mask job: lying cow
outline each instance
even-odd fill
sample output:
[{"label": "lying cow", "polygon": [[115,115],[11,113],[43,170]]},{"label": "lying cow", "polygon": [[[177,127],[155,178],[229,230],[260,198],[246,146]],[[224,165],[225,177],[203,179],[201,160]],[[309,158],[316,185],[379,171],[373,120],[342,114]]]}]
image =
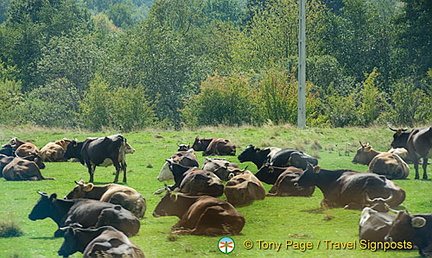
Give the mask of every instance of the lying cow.
[{"label": "lying cow", "polygon": [[357,152],[352,161],[353,163],[357,163],[369,166],[368,172],[383,175],[389,179],[405,179],[409,174],[409,168],[406,162],[398,155],[393,153],[385,152],[380,152],[373,149],[371,145],[367,144],[363,145],[360,141],[360,147]]},{"label": "lying cow", "polygon": [[424,214],[409,214],[408,211],[402,211],[404,210],[398,212],[397,216],[394,220],[388,233],[385,237],[386,240],[392,242],[411,242],[418,247],[420,255],[425,256],[432,256],[432,213]]},{"label": "lying cow", "polygon": [[[270,166],[281,167],[286,167],[293,166],[298,167],[304,169],[307,167],[303,164],[311,164],[314,166],[318,165],[318,160],[315,158],[298,150],[287,148],[285,149],[281,149],[283,150],[277,152],[268,162]],[[295,158],[290,160],[291,156],[294,152],[297,157]],[[294,161],[294,165],[290,163]]]},{"label": "lying cow", "polygon": [[64,138],[65,139],[54,141],[56,142],[50,142],[45,145],[40,151],[39,154],[41,157],[43,161],[50,162],[59,162],[66,161],[66,159],[64,156],[65,152],[70,141]]},{"label": "lying cow", "polygon": [[228,180],[234,176],[241,173],[242,172],[239,167],[236,163],[230,162],[224,159],[216,158],[205,158],[202,169],[208,171],[215,173],[221,180],[226,181]]},{"label": "lying cow", "polygon": [[11,154],[20,157],[24,157],[29,156],[33,154],[39,154],[39,149],[33,144],[27,141],[27,142],[19,140],[16,136],[7,143],[2,146],[5,150],[6,149],[8,154],[10,154],[10,150],[12,150],[13,154]]},{"label": "lying cow", "polygon": [[281,148],[273,147],[271,147],[263,149],[257,148],[252,145],[248,145],[244,150],[238,157],[238,159],[241,163],[249,161],[253,162],[257,167],[258,169],[260,168],[272,158],[278,152],[282,150]]},{"label": "lying cow", "polygon": [[308,167],[299,178],[297,184],[298,186],[307,187],[316,185],[323,193],[325,199],[320,203],[324,207],[341,207],[355,209],[361,209],[370,202],[364,197],[369,195],[372,199],[377,197],[386,198],[392,197],[386,203],[391,207],[395,207],[401,204],[405,199],[405,191],[397,186],[394,182],[374,173],[365,173],[348,170],[328,170],[322,169],[318,166],[314,167],[308,164]]},{"label": "lying cow", "polygon": [[59,229],[55,232],[54,237],[60,237],[64,235],[60,228],[76,223],[80,224],[85,228],[92,227],[96,227],[108,225],[115,227],[127,235],[130,236],[136,235],[140,227],[140,223],[137,217],[130,212],[119,205],[115,205],[110,203],[95,200],[81,199],[68,200],[58,199],[55,193],[49,196],[46,193],[38,192],[41,196],[32,210],[28,217],[31,221],[43,219],[50,217],[57,224]]},{"label": "lying cow", "polygon": [[179,191],[187,195],[195,195],[193,196],[202,195],[207,195],[215,197],[218,197],[222,195],[224,190],[224,186],[220,178],[215,175],[214,173],[196,168],[191,168],[183,174],[181,182],[179,186]]},{"label": "lying cow", "polygon": [[159,181],[166,181],[174,179],[173,173],[172,172],[170,168],[170,163],[176,163],[182,165],[186,167],[197,167],[199,166],[197,158],[193,149],[190,149],[186,151],[179,151],[171,156],[170,158],[166,160],[159,173],[157,179]]},{"label": "lying cow", "polygon": [[105,166],[114,165],[116,169],[114,183],[118,183],[119,171],[123,170],[123,182],[127,182],[126,171],[126,167],[127,167],[125,158],[126,152],[126,138],[119,134],[110,136],[95,138],[88,138],[82,142],[78,142],[75,140],[71,140],[64,155],[66,159],[77,158],[83,165],[87,166],[90,177],[89,182],[94,182],[94,173],[96,166]]},{"label": "lying cow", "polygon": [[196,137],[192,147],[195,151],[203,151],[203,156],[216,155],[230,155],[234,156],[236,152],[236,147],[230,140],[222,138],[200,138]]},{"label": "lying cow", "polygon": [[408,150],[404,148],[392,148],[387,151],[387,152],[396,154],[400,157],[408,164],[412,163],[412,162],[409,157]]},{"label": "lying cow", "polygon": [[308,197],[312,195],[315,189],[315,186],[303,187],[296,186],[297,181],[304,172],[299,168],[293,167],[281,168],[285,169],[278,177],[272,188],[268,192],[267,196],[303,196]]},{"label": "lying cow", "polygon": [[286,171],[287,167],[281,167],[271,166],[267,163],[262,166],[255,174],[256,177],[261,181],[268,184],[275,184],[281,174]]},{"label": "lying cow", "polygon": [[64,241],[57,253],[61,256],[66,257],[73,254],[77,251],[83,253],[83,257],[122,257],[141,258],[145,257],[141,249],[134,244],[124,233],[110,226],[104,226],[97,228],[82,228],[74,226],[66,227],[61,229],[64,231]]},{"label": "lying cow", "polygon": [[40,169],[45,167],[40,158],[34,154],[24,158],[16,157],[12,159],[8,158],[9,163],[5,165],[2,171],[2,175],[6,180],[13,181],[26,181],[49,180],[53,180],[56,178],[42,176]]},{"label": "lying cow", "polygon": [[389,212],[389,211],[396,212],[387,205],[387,199],[380,198],[376,198],[372,200],[369,200],[371,206],[363,208],[360,218],[359,223],[359,240],[368,240],[374,242],[384,242],[387,234],[396,216],[395,214]]},{"label": "lying cow", "polygon": [[261,182],[249,171],[244,171],[244,172],[231,178],[225,185],[224,192],[228,202],[235,206],[244,206],[252,204],[256,200],[263,200],[265,197],[265,189]]},{"label": "lying cow", "polygon": [[206,235],[206,236],[227,235],[236,235],[240,233],[244,226],[245,220],[243,216],[229,203],[214,197],[206,196],[187,196],[180,194],[174,194],[169,191],[166,194],[161,200],[153,212],[153,216],[157,217],[164,216],[176,216],[181,219],[172,228],[172,233],[177,234]]},{"label": "lying cow", "polygon": [[135,216],[139,218],[143,218],[146,210],[146,201],[141,194],[140,194],[134,189],[130,187],[125,186],[116,184],[108,184],[100,186],[96,186],[91,183],[86,184],[83,180],[78,181],[80,182],[75,181],[76,185],[74,188],[65,198],[70,199],[84,198],[98,200],[120,205],[124,208],[132,212]]}]

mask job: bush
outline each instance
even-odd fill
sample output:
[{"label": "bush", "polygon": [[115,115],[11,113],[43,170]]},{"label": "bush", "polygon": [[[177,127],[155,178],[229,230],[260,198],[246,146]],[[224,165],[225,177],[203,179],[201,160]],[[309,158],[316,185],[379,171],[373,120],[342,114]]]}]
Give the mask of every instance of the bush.
[{"label": "bush", "polygon": [[3,220],[1,221],[0,222],[0,237],[4,238],[11,237],[18,237],[24,234],[22,230],[18,224],[12,221]]}]

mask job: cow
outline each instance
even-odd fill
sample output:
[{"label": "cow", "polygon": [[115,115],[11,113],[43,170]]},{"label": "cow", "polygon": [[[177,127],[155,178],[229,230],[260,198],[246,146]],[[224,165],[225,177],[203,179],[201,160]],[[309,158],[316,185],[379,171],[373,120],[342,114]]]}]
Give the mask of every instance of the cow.
[{"label": "cow", "polygon": [[87,166],[90,177],[89,182],[94,182],[94,173],[96,166],[105,166],[114,165],[116,169],[115,177],[113,182],[117,184],[120,170],[123,170],[123,182],[127,182],[126,171],[126,167],[127,167],[125,158],[126,150],[126,138],[120,134],[103,137],[95,138],[88,138],[81,142],[75,140],[71,140],[64,155],[66,159],[77,158],[83,165]]},{"label": "cow", "polygon": [[259,180],[263,182],[271,185],[275,184],[280,175],[289,167],[281,167],[271,166],[267,163],[268,164],[264,164],[255,174],[255,175]]},{"label": "cow", "polygon": [[246,206],[252,204],[256,200],[264,200],[266,192],[264,187],[260,181],[249,171],[244,171],[244,172],[231,178],[225,185],[224,192],[228,202],[235,206]]},{"label": "cow", "polygon": [[56,142],[50,142],[45,145],[45,146],[41,148],[39,154],[44,162],[59,162],[66,161],[65,156],[64,158],[65,149],[63,149],[61,145],[54,143]]},{"label": "cow", "polygon": [[120,205],[124,208],[132,212],[135,216],[139,218],[143,218],[146,210],[146,201],[141,194],[140,194],[134,189],[130,187],[125,186],[116,184],[109,184],[97,186],[91,183],[86,183],[82,180],[78,181],[75,181],[76,185],[72,191],[64,198],[69,199],[73,199],[82,198],[98,200]]},{"label": "cow", "polygon": [[57,198],[57,194],[54,193],[49,196],[47,193],[38,192],[41,196],[33,208],[28,217],[32,221],[44,219],[49,217],[57,224],[58,229],[54,234],[55,237],[63,237],[63,232],[59,229],[77,222],[85,228],[97,226],[96,227],[108,225],[112,226],[120,230],[129,236],[135,236],[139,230],[140,226],[139,219],[130,212],[119,205],[116,205],[111,203],[88,199],[81,199],[65,200]]},{"label": "cow", "polygon": [[207,195],[215,197],[218,197],[222,195],[224,191],[224,186],[220,178],[216,176],[213,172],[203,170],[196,168],[191,168],[182,175],[181,182],[179,186],[179,191],[187,195]]},{"label": "cow", "polygon": [[419,163],[419,159],[422,158],[424,163],[422,164],[423,170],[423,179],[428,179],[427,172],[428,158],[432,158],[432,127],[428,127],[419,129],[417,128],[412,130],[410,133],[406,132],[405,133],[406,129],[401,129],[397,130],[393,136],[393,140],[391,144],[392,148],[400,148],[402,147],[408,150],[409,157],[412,161],[416,172],[415,179],[419,179],[419,171],[418,167]]},{"label": "cow", "polygon": [[[369,199],[370,207],[364,207],[361,214],[359,222],[359,240],[366,240],[374,242],[384,242],[387,234],[396,216],[397,211],[390,208],[386,202],[389,200],[382,198],[376,198],[372,200]],[[394,212],[389,214],[389,211]]]},{"label": "cow", "polygon": [[[298,150],[288,148],[284,149],[281,149],[283,150],[277,152],[268,162],[270,166],[283,167],[296,166],[301,166],[308,163],[312,164],[314,166],[318,165],[318,160],[315,158]],[[291,164],[290,162],[290,158],[292,153],[296,153],[297,157],[298,158],[294,159],[299,164]],[[302,167],[299,168],[306,169],[306,167],[302,168]],[[301,159],[305,160],[303,161],[299,160]],[[292,159],[291,162],[293,161]]]},{"label": "cow", "polygon": [[163,182],[161,181],[166,181],[174,179],[172,171],[170,169],[170,163],[177,163],[187,167],[197,167],[199,166],[197,158],[193,149],[189,149],[186,151],[179,151],[174,154],[168,159],[166,161],[162,167],[157,177],[157,180]]},{"label": "cow", "polygon": [[44,163],[40,161],[42,160],[36,155],[33,154],[24,158],[16,157],[10,160],[8,164],[5,165],[2,171],[2,174],[5,179],[9,181],[26,181],[49,180],[55,180],[55,178],[42,176],[40,169],[45,167]]},{"label": "cow", "polygon": [[248,145],[243,151],[237,158],[242,163],[247,161],[251,161],[252,162],[256,165],[258,169],[260,168],[266,163],[278,152],[283,149],[276,147],[271,147],[263,149],[258,148],[253,145]]},{"label": "cow", "polygon": [[216,158],[205,158],[202,169],[208,171],[215,173],[221,180],[226,181],[233,177],[234,176],[242,172],[239,167],[236,163],[230,162],[224,159]]},{"label": "cow", "polygon": [[368,165],[368,172],[386,176],[389,179],[405,179],[409,174],[409,168],[408,166],[399,155],[393,153],[385,152],[380,152],[373,149],[371,145],[367,144],[363,144],[360,142],[360,147],[357,152],[352,161],[353,163],[357,163],[365,165]]},{"label": "cow", "polygon": [[178,151],[189,151],[187,150],[191,149],[190,144],[179,144],[178,147]]},{"label": "cow", "polygon": [[236,147],[230,140],[222,138],[202,138],[196,137],[192,147],[195,151],[203,151],[202,155],[204,156],[215,155],[229,155],[234,156],[236,152]]},{"label": "cow", "polygon": [[267,196],[301,196],[308,197],[312,195],[315,189],[315,186],[304,187],[300,187],[295,185],[299,178],[303,172],[303,170],[299,168],[293,167],[287,167],[278,177],[272,188],[268,192]]},{"label": "cow", "polygon": [[[7,143],[2,146],[6,155],[12,156],[14,155],[20,157],[24,157],[29,156],[32,154],[37,154],[39,153],[39,149],[33,144],[29,142],[25,142],[20,140],[16,137],[14,137]],[[11,153],[12,150],[12,155]]]},{"label": "cow", "polygon": [[425,256],[432,256],[432,213],[422,214],[411,214],[407,211],[403,210],[399,211],[390,228],[389,231],[385,237],[385,239],[391,242],[396,242],[411,243],[418,247],[420,255]]},{"label": "cow", "polygon": [[59,256],[66,257],[75,253],[75,252],[79,252],[83,253],[83,257],[122,257],[141,258],[145,257],[143,251],[138,247],[122,232],[111,226],[104,226],[97,228],[81,228],[80,225],[72,225],[61,229],[64,231],[64,241],[58,251]]},{"label": "cow", "polygon": [[361,209],[369,203],[366,197],[375,198],[379,197],[384,198],[390,198],[387,202],[390,207],[395,207],[401,204],[405,199],[406,194],[404,190],[400,188],[393,182],[383,176],[372,173],[364,173],[345,169],[335,170],[328,170],[322,169],[318,166],[313,167],[310,163],[307,168],[299,178],[296,185],[304,187],[307,187],[316,185],[322,192],[325,199],[321,202],[321,206],[326,207],[342,207],[350,209]]},{"label": "cow", "polygon": [[407,164],[412,162],[409,158],[408,154],[408,150],[404,148],[390,148],[387,152],[396,154],[404,160]]},{"label": "cow", "polygon": [[15,156],[13,148],[11,145],[2,145],[2,149],[1,147],[0,152],[1,155],[10,156]]},{"label": "cow", "polygon": [[172,228],[172,233],[177,234],[206,235],[204,236],[229,235],[238,235],[244,227],[245,221],[244,217],[228,202],[211,196],[187,196],[180,194],[173,194],[168,190],[166,194],[157,205],[153,213],[153,217],[168,216],[176,216],[181,219]]}]

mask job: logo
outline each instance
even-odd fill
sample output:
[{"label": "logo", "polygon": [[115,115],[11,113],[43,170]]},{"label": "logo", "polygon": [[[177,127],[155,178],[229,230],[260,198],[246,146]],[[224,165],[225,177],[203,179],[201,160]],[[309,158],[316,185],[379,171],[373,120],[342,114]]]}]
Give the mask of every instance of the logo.
[{"label": "logo", "polygon": [[231,253],[234,249],[235,247],[235,243],[233,239],[229,237],[224,237],[219,240],[218,247],[221,252],[225,254],[227,254]]}]

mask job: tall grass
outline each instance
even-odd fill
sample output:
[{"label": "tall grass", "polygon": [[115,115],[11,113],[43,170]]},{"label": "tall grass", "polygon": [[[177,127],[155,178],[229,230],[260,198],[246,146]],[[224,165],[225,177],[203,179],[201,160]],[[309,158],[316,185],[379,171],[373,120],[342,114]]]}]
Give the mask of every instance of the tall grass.
[{"label": "tall grass", "polygon": [[[366,172],[368,167],[350,163],[355,151],[359,145],[358,141],[368,142],[377,150],[384,151],[388,149],[393,134],[387,128],[342,128],[332,129],[311,128],[299,130],[290,126],[266,126],[261,128],[253,127],[209,127],[196,130],[169,131],[156,129],[125,134],[130,144],[136,149],[136,153],[127,155],[128,173],[128,186],[135,188],[146,198],[148,207],[138,235],[130,239],[143,249],[147,257],[157,257],[176,256],[180,257],[203,256],[217,256],[222,255],[217,248],[219,237],[179,236],[170,234],[170,229],[179,219],[175,217],[166,217],[154,218],[151,214],[161,197],[152,193],[163,187],[163,183],[157,181],[156,177],[166,158],[175,152],[179,143],[192,143],[196,136],[230,138],[238,147],[238,155],[249,143],[259,147],[271,146],[300,148],[307,153],[319,157],[319,164],[326,169],[348,168]],[[281,257],[302,256],[325,257],[333,256],[346,257],[408,257],[417,256],[417,251],[382,251],[362,250],[358,244],[358,222],[361,210],[323,209],[320,205],[323,193],[317,188],[312,197],[271,197],[237,209],[245,216],[246,224],[240,235],[233,237],[237,246],[231,255],[244,257],[249,256],[277,256]],[[50,219],[31,221],[27,217],[39,197],[36,191],[58,194],[59,198],[67,194],[75,185],[74,180],[88,180],[89,176],[85,167],[75,162],[64,162],[60,163],[48,163],[42,174],[49,177],[56,177],[55,181],[11,182],[0,178],[0,218],[12,218],[23,231],[23,236],[0,239],[0,257],[55,257],[63,239],[52,237],[57,225]],[[0,127],[0,144],[15,136],[21,139],[33,139],[35,144],[40,148],[47,143],[64,137],[82,139],[91,136],[102,136],[117,133],[110,131],[92,133],[81,131],[48,130],[37,128],[10,128]],[[412,213],[424,213],[432,211],[432,186],[429,180],[415,180],[412,165],[408,179],[395,182],[407,192],[407,198],[399,209],[407,209]],[[112,183],[114,167],[103,168],[98,166],[95,173],[96,184]],[[357,248],[341,250],[324,245],[330,242],[357,242]],[[278,251],[270,248],[266,249],[258,240],[283,243],[283,247]],[[242,168],[246,167],[253,172],[258,171],[252,163],[239,164]],[[249,250],[243,247],[243,243],[251,239],[255,247]],[[302,251],[300,246],[311,242],[314,248]],[[297,249],[292,246],[286,248],[286,240],[299,244]],[[238,162],[236,157],[226,157],[229,161]],[[200,165],[205,159],[198,153]],[[272,187],[265,184],[267,191]],[[71,257],[81,257],[78,253]]]}]

